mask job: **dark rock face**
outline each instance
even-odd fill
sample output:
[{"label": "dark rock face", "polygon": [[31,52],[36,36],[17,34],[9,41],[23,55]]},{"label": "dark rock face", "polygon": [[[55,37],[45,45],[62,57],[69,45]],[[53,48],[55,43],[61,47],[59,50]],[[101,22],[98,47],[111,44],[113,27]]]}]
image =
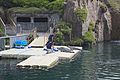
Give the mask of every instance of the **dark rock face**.
[{"label": "dark rock face", "polygon": [[[89,26],[90,22],[92,21],[94,24],[95,28],[94,35],[96,39],[96,41],[104,41],[111,40],[111,31],[112,27],[111,22],[111,15],[109,11],[109,9],[106,5],[105,7],[105,3],[102,2],[104,1],[94,0],[66,0],[65,8],[64,11],[64,15],[63,19],[67,22],[71,23],[73,27],[73,36],[75,37],[79,37],[85,34],[86,31],[87,33]],[[84,8],[82,7],[86,7],[86,8],[88,12],[86,21],[83,23],[77,16],[74,12],[77,8]]]},{"label": "dark rock face", "polygon": [[111,36],[112,34],[112,40],[120,40],[120,12],[118,11],[111,11],[112,21],[112,31]]},{"label": "dark rock face", "polygon": [[[72,24],[72,34],[73,32],[72,36],[76,37],[80,37],[82,35],[81,31],[82,33],[82,23],[81,22],[76,15],[75,16],[74,10],[76,6],[76,5],[75,1],[71,0],[68,0],[65,5],[64,12],[64,16],[63,17],[64,21],[68,22],[68,23]],[[76,32],[77,32],[77,33],[76,34]]]}]

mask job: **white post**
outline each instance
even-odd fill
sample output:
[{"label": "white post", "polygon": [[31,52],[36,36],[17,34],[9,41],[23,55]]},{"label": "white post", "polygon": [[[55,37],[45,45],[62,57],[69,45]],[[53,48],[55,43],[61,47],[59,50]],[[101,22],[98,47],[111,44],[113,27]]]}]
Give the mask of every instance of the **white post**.
[{"label": "white post", "polygon": [[50,34],[54,33],[53,32],[53,30],[51,26],[50,28]]}]

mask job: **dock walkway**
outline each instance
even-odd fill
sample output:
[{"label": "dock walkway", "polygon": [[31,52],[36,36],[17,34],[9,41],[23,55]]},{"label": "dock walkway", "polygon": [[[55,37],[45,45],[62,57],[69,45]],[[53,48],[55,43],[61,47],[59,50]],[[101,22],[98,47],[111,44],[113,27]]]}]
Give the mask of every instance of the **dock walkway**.
[{"label": "dock walkway", "polygon": [[18,59],[29,58],[31,56],[41,56],[47,53],[47,51],[44,51],[43,48],[35,48],[21,49],[16,49],[15,48],[6,50],[0,52],[1,57],[4,58],[20,58]]},{"label": "dock walkway", "polygon": [[[47,54],[47,50],[46,52],[43,48],[28,48],[24,49],[11,49],[3,51],[0,52],[0,56],[3,58],[18,58],[20,59],[23,58],[27,59],[17,64],[17,66],[24,67],[33,67],[42,68],[40,67],[50,68],[54,66],[55,66],[55,63],[56,65],[59,61],[59,60],[63,59],[62,60],[68,59],[69,60],[73,58],[82,50],[82,48],[78,48],[81,50],[73,50],[73,52],[64,52],[60,51],[54,52]],[[69,49],[68,47],[64,46],[60,46],[61,47],[63,47]],[[58,48],[59,46],[56,46]]]}]

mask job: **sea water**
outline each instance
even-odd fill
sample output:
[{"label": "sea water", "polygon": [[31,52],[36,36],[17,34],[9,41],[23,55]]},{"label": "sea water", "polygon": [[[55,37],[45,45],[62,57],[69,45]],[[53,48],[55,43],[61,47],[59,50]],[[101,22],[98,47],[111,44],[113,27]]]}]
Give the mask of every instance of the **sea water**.
[{"label": "sea water", "polygon": [[120,80],[120,43],[118,42],[110,42],[108,43],[99,43],[95,46],[94,47],[83,50],[82,54],[77,57],[74,61],[70,62],[64,62],[60,63],[56,66],[53,68],[48,70],[32,69],[25,69],[17,68],[16,65],[18,63],[24,60],[8,59],[1,59],[0,62],[0,80]]}]

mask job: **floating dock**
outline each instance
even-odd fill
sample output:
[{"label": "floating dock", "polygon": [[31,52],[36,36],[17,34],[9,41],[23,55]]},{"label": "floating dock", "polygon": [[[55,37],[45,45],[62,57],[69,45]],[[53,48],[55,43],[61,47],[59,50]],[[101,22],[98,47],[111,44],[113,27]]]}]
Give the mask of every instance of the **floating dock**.
[{"label": "floating dock", "polygon": [[[44,48],[33,48],[17,49],[11,49],[3,51],[0,52],[0,56],[3,58],[17,58],[22,59],[24,58],[27,59],[17,64],[17,66],[21,67],[25,67],[34,68],[34,67],[39,68],[43,68],[41,67],[46,68],[50,68],[54,66],[61,60],[66,60],[64,59],[70,60],[74,58],[75,58],[76,55],[80,52],[81,52],[82,48],[80,47],[76,47],[77,49],[74,48],[74,50],[71,50],[74,52],[71,52],[67,51],[69,52],[59,51],[52,52],[48,54],[47,53],[46,49],[45,51]],[[56,48],[62,48],[62,49],[64,48],[68,50],[70,50],[70,48],[66,46],[56,46]]]},{"label": "floating dock", "polygon": [[59,58],[55,56],[45,55],[47,56],[32,56],[27,59],[23,61],[16,65],[19,67],[23,67],[34,68],[36,67],[37,68],[48,68],[46,69],[54,67],[58,62]]},{"label": "floating dock", "polygon": [[21,59],[28,58],[31,56],[41,56],[47,53],[47,51],[44,51],[43,48],[35,48],[21,49],[16,49],[15,48],[6,50],[0,52],[1,57],[4,58],[17,58]]},{"label": "floating dock", "polygon": [[55,56],[59,57],[60,60],[65,60],[66,59],[70,60],[74,58],[76,55],[77,54],[81,51],[78,50],[74,50],[77,52],[71,52],[73,53],[67,52],[58,52],[47,54],[48,55]]}]

